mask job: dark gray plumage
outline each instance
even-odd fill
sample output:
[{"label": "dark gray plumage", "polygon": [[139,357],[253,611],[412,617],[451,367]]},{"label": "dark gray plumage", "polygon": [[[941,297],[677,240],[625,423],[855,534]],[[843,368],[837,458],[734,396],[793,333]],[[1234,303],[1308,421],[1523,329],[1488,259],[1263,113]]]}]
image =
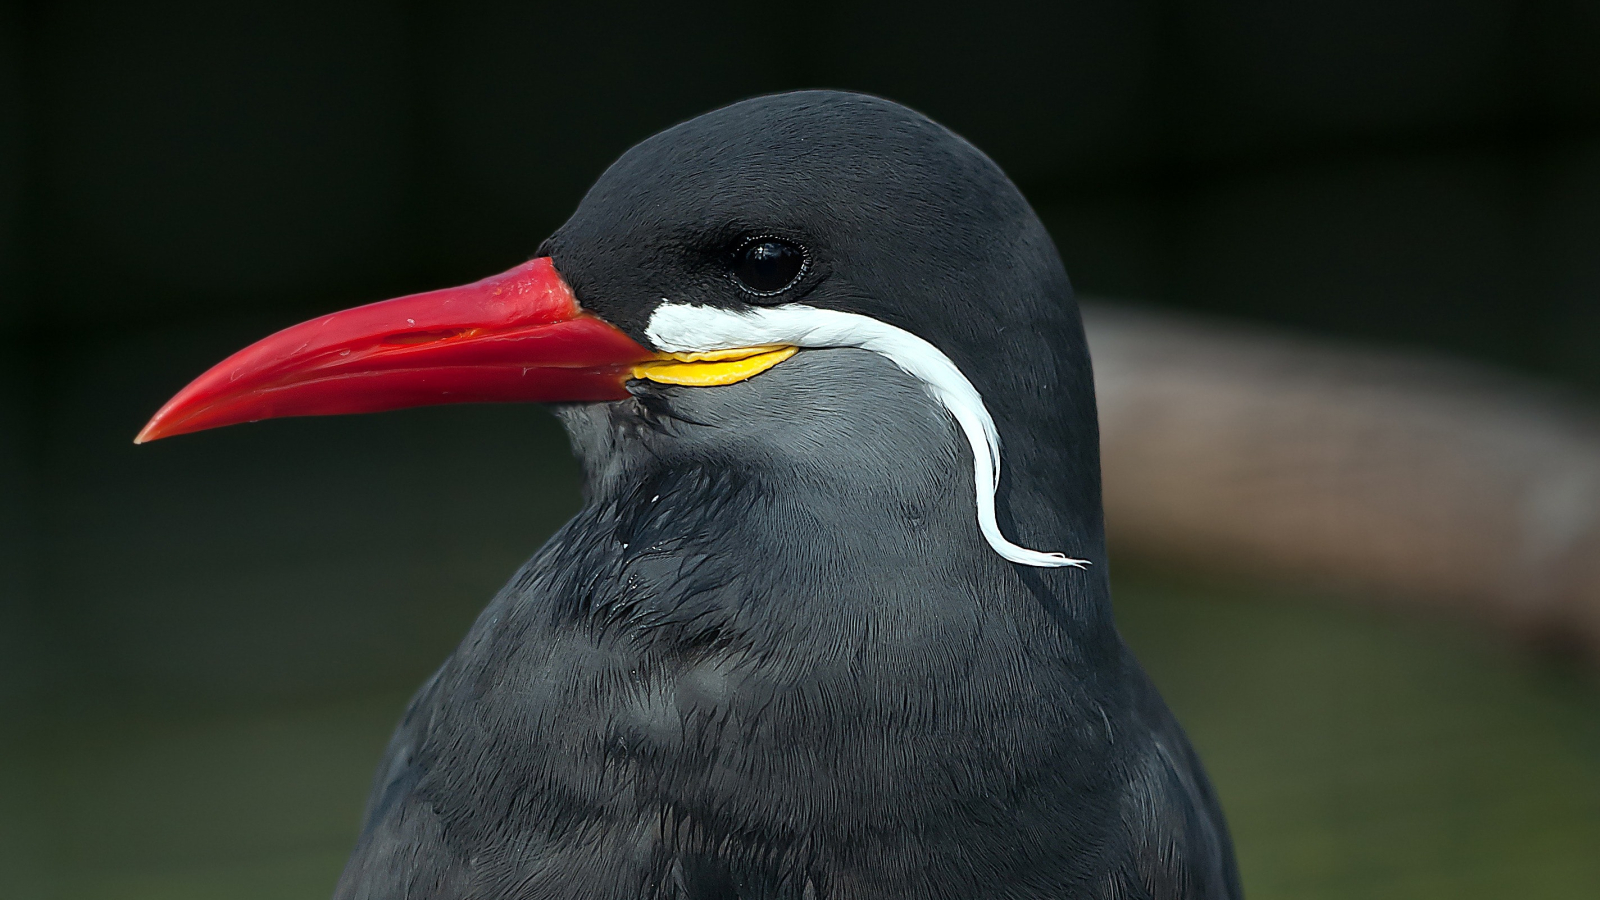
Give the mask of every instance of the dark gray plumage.
[{"label": "dark gray plumage", "polygon": [[946,412],[889,360],[861,349],[807,350],[757,378],[716,389],[634,383],[632,400],[559,408],[587,477],[585,505],[492,602],[456,652],[415,698],[378,773],[365,825],[337,898],[626,898],[852,900],[894,898],[1236,898],[1240,892],[1225,824],[1199,764],[1178,726],[1114,630],[1106,580],[1092,383],[1076,307],[1053,245],[1024,200],[993,163],[959,138],[903,107],[859,95],[811,92],[750,100],[685,123],[639,145],[608,171],[547,248],[585,306],[639,338],[661,299],[732,307],[755,302],[724,274],[726,248],[745,234],[779,234],[807,248],[814,264],[784,301],[865,314],[921,335],[952,357],[985,397],[1005,444],[999,522],[1014,541],[1093,560],[1091,569],[1035,569],[1006,562],[977,533],[969,452]]}]

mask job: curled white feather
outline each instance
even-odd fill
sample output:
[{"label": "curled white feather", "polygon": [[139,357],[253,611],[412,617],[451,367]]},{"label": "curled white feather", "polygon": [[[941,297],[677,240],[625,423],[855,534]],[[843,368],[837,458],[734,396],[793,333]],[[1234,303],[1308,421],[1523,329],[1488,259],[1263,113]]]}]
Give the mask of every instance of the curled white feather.
[{"label": "curled white feather", "polygon": [[739,311],[663,301],[652,314],[645,333],[658,349],[671,352],[695,352],[763,345],[790,345],[805,348],[860,348],[882,355],[922,383],[929,394],[949,412],[970,443],[974,464],[977,516],[980,532],[995,551],[1011,562],[1038,567],[1087,566],[1088,561],[1022,547],[1006,539],[997,525],[994,503],[1001,463],[1000,436],[979,392],[946,354],[922,338],[868,316],[795,304]]}]

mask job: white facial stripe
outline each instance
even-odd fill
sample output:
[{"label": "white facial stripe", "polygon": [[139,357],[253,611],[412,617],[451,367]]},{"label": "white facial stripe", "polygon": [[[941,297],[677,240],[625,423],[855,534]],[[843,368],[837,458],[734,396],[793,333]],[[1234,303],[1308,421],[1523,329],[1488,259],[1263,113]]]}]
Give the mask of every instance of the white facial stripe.
[{"label": "white facial stripe", "polygon": [[920,381],[932,397],[950,413],[969,441],[974,461],[977,515],[981,533],[996,552],[1011,562],[1039,567],[1086,566],[1088,561],[1028,549],[1012,543],[1002,535],[996,521],[994,503],[1000,468],[1000,442],[996,427],[978,391],[950,359],[930,343],[910,333],[867,316],[793,304],[740,311],[662,301],[652,315],[645,333],[659,351],[694,352],[767,345],[790,345],[805,348],[860,348],[880,354]]}]

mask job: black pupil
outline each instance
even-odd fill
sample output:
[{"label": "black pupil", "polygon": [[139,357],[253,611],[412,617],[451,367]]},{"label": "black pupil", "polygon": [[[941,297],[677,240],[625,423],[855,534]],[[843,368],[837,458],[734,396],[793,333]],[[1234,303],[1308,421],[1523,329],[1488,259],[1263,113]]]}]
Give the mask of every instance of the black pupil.
[{"label": "black pupil", "polygon": [[804,264],[804,254],[799,248],[779,240],[761,240],[752,243],[741,250],[733,265],[733,274],[744,286],[758,293],[776,293],[788,287],[798,276]]}]

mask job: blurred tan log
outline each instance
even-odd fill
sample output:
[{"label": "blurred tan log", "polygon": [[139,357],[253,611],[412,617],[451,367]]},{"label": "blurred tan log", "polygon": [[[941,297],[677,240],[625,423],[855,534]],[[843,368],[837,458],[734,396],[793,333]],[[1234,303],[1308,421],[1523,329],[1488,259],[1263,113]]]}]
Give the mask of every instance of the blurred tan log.
[{"label": "blurred tan log", "polygon": [[1533,639],[1579,649],[1600,660],[1600,415],[1578,399],[1542,384],[1458,363],[1348,347],[1137,308],[1094,304],[1085,308],[1100,403],[1108,528],[1113,545],[1125,551],[1223,571],[1292,577],[1361,590],[1375,597],[1474,612]]}]

